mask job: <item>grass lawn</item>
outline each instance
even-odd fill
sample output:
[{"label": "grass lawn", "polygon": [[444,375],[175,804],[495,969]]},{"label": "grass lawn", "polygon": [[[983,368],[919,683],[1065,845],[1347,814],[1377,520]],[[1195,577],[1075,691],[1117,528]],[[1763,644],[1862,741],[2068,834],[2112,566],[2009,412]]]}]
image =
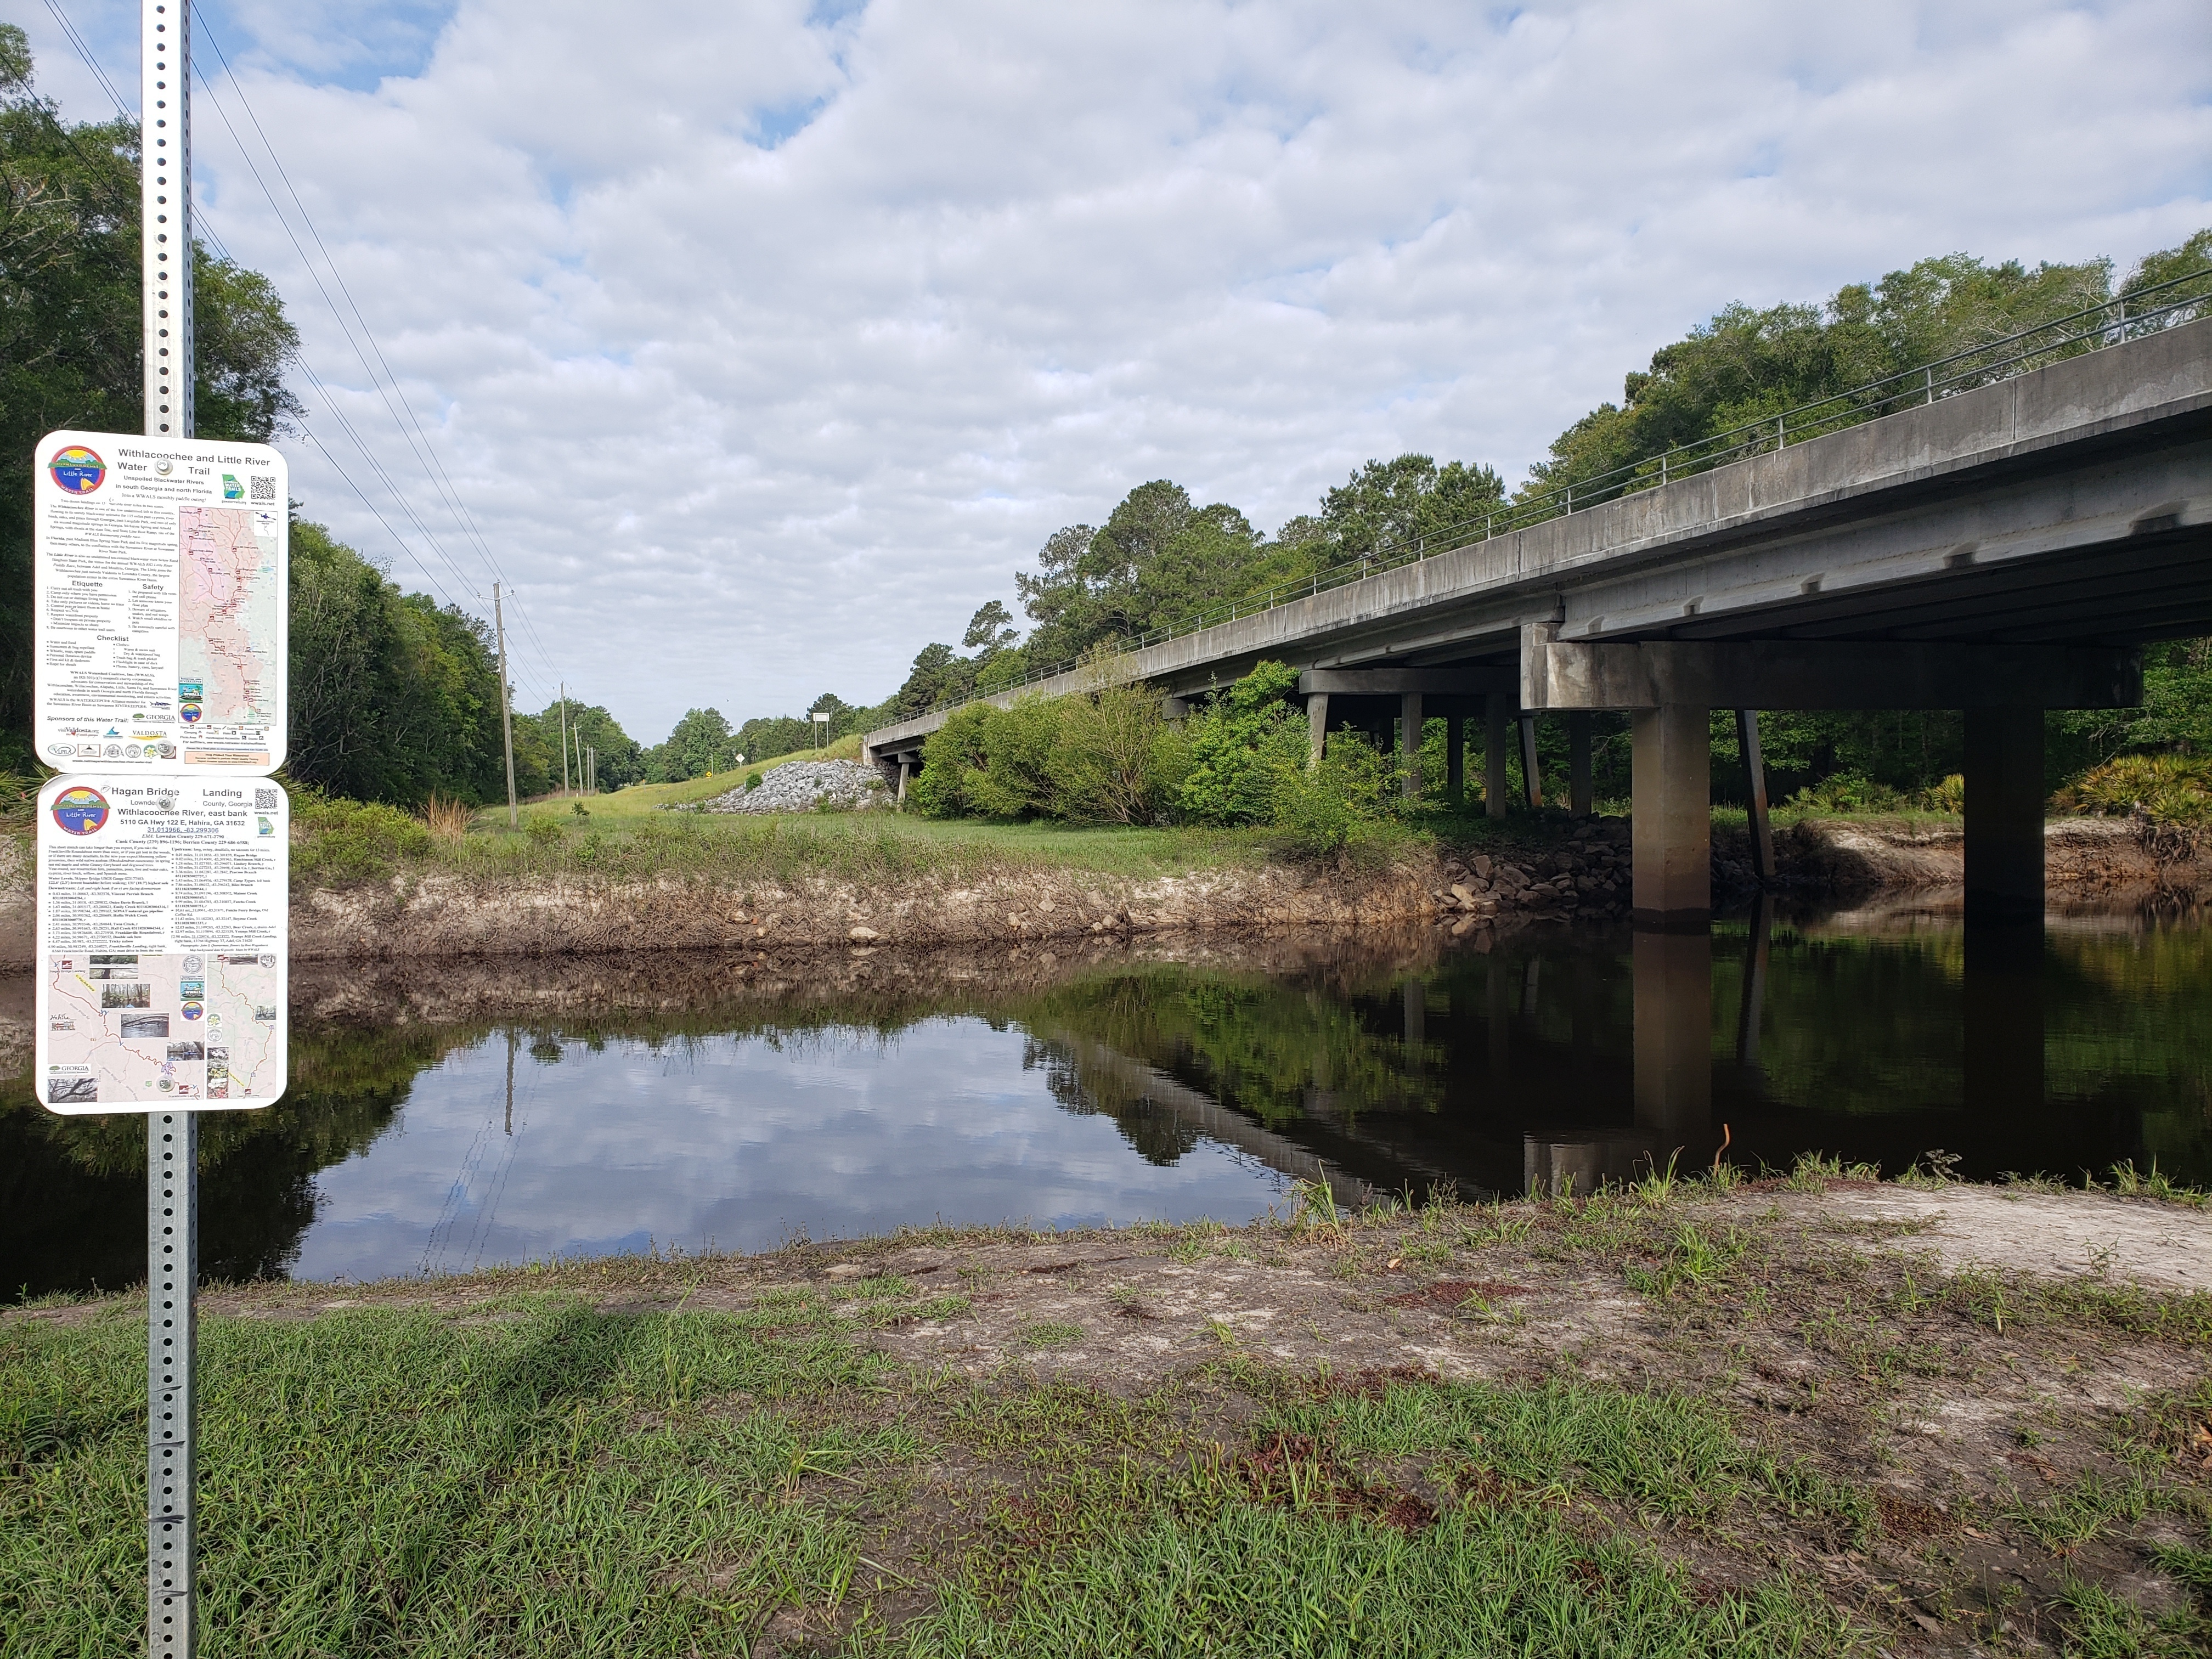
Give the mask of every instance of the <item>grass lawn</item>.
[{"label": "grass lawn", "polygon": [[[374,1287],[274,1286],[222,1292],[202,1327],[202,1613],[209,1656],[1175,1655],[1799,1655],[2012,1650],[2142,1656],[2203,1652],[2211,1589],[2212,1301],[1943,1273],[1790,1226],[1769,1201],[1655,1182],[1583,1200],[1301,1216],[1295,1224],[1067,1235],[927,1234],[757,1258],[600,1261]],[[0,1629],[9,1659],[131,1652],[143,1614],[143,1304],[121,1302],[18,1310],[0,1322]],[[1236,1311],[1273,1292],[1297,1301],[1298,1322],[1343,1363],[1286,1358],[1273,1323]],[[1910,1420],[1948,1398],[1979,1400],[1981,1416],[1933,1440]],[[2069,1391],[2053,1382],[2154,1374],[2159,1387]],[[1410,1354],[1472,1355],[1451,1377]]]}]

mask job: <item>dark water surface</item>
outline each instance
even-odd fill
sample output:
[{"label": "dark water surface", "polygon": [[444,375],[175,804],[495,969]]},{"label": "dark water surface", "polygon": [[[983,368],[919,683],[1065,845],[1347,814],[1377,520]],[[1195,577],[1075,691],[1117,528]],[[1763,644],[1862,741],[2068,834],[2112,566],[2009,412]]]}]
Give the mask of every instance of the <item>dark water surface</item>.
[{"label": "dark water surface", "polygon": [[[996,975],[905,957],[889,994],[884,963],[840,964],[816,987],[763,994],[718,961],[656,963],[647,1007],[613,1012],[586,994],[553,1014],[325,1025],[295,1008],[293,1090],[267,1112],[206,1115],[203,1263],[210,1276],[356,1279],[650,1248],[750,1249],[934,1222],[1073,1224],[1261,1216],[1297,1181],[1328,1181],[1346,1200],[1446,1183],[1473,1197],[1635,1175],[1655,1161],[1705,1165],[1725,1138],[1733,1161],[1784,1168],[1808,1150],[1898,1170],[1938,1148],[1966,1176],[2104,1173],[2120,1159],[2212,1184],[2212,929],[2119,917],[2021,931],[1967,929],[1955,920],[1855,915],[1785,922],[1759,915],[1692,938],[1539,927],[1485,947],[1410,939],[1395,957],[1372,945],[1176,963],[1127,954]],[[0,1109],[0,1285],[9,1292],[120,1286],[143,1279],[143,1117],[55,1119],[32,1104],[24,1079]]]}]

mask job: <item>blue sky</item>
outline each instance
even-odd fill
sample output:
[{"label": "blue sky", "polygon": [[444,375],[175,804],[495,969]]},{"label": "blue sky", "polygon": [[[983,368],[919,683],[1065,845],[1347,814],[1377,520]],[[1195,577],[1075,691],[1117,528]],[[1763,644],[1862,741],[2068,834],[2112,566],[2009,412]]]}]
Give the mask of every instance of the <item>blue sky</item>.
[{"label": "blue sky", "polygon": [[[218,0],[204,13],[239,82],[200,52],[224,111],[250,136],[240,88],[392,375],[381,392],[311,274],[348,310],[312,238],[271,209],[214,107],[196,109],[197,165],[211,228],[234,254],[277,281],[304,335],[309,433],[286,444],[305,508],[414,586],[483,611],[494,562],[521,594],[518,696],[538,707],[562,678],[651,742],[691,705],[744,716],[799,709],[823,689],[860,702],[885,696],[928,639],[951,639],[1060,524],[1099,519],[1134,483],[1166,476],[1273,527],[1368,458],[1415,448],[1519,474],[1565,423],[1620,389],[1622,374],[1727,301],[1811,299],[1932,252],[2125,262],[2212,222],[2212,23],[2199,0],[1807,6],[1737,0],[1604,0],[1544,6],[1173,3],[1060,8],[979,0],[720,0],[634,9],[543,0],[410,5]],[[46,91],[82,119],[108,107],[40,0],[21,3]],[[59,0],[127,97],[136,95],[135,4]],[[466,512],[463,525],[416,453],[427,441]]]}]

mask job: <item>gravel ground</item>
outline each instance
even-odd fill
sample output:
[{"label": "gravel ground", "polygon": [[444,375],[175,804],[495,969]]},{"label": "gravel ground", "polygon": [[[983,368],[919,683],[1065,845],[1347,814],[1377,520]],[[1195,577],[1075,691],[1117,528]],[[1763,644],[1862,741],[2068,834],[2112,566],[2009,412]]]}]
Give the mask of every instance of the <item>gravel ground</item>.
[{"label": "gravel ground", "polygon": [[742,786],[704,803],[699,810],[713,812],[783,812],[811,811],[824,804],[835,810],[856,810],[886,805],[890,798],[877,771],[862,762],[842,761],[792,762],[762,772],[760,787],[749,790]]}]

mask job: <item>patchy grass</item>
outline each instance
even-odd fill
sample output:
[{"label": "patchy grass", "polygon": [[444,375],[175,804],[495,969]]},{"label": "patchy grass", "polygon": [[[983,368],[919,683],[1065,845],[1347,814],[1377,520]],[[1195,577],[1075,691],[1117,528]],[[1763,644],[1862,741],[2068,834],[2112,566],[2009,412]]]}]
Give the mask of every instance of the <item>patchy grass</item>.
[{"label": "patchy grass", "polygon": [[[1077,1234],[943,1230],[762,1257],[599,1261],[359,1288],[275,1285],[212,1292],[203,1327],[204,1609],[210,1654],[1060,1656],[1524,1652],[1668,1656],[1897,1653],[1990,1648],[2146,1655],[2203,1651],[2212,1586],[2212,1300],[2098,1281],[1944,1272],[1911,1254],[1912,1223],[1845,1223],[1780,1177],[1731,1184],[1664,1176],[1575,1200],[1339,1210],[1308,1194],[1289,1219],[1235,1231],[1206,1224]],[[0,1317],[0,1626],[10,1658],[132,1650],[143,1612],[143,1304],[114,1299],[10,1310]]]},{"label": "patchy grass", "polygon": [[1062,869],[1140,879],[1211,868],[1256,866],[1275,857],[1269,831],[1194,828],[1070,828],[1054,825],[942,823],[885,811],[750,815],[643,811],[580,817],[566,808],[534,806],[525,812],[520,832],[483,823],[459,840],[441,838],[398,809],[328,801],[295,816],[293,878],[298,885],[336,885],[442,873],[489,886],[532,880],[623,883],[672,878],[721,884],[789,883],[814,878],[886,884],[930,874],[963,883],[1003,874]]}]

